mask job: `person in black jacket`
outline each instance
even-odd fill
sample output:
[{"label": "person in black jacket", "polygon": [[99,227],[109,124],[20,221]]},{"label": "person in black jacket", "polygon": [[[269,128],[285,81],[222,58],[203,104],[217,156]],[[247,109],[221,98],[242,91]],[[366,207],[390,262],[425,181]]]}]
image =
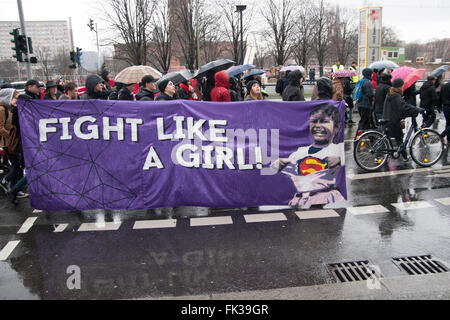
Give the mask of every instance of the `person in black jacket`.
[{"label": "person in black jacket", "polygon": [[133,91],[135,87],[135,83],[132,83],[130,84],[125,85],[119,90],[118,95],[118,100],[134,101],[135,99],[133,92]]},{"label": "person in black jacket", "polygon": [[361,117],[360,121],[358,125],[358,130],[365,130],[373,128],[374,125],[372,120],[373,104],[374,91],[374,87],[372,83],[372,69],[366,67],[362,72],[364,78],[359,81],[364,81],[362,88],[362,92],[364,95],[362,98],[356,101],[356,104],[358,108],[358,111]]},{"label": "person in black jacket", "polygon": [[215,79],[214,77],[216,72],[214,71],[208,71],[206,74],[206,80],[204,83],[202,93],[203,97],[203,101],[211,101],[211,91],[214,89],[215,85]]},{"label": "person in black jacket", "polygon": [[347,105],[346,119],[348,124],[351,125],[355,123],[352,119],[353,115],[353,111],[354,107],[352,94],[354,89],[354,85],[349,77],[345,77],[347,78],[344,78],[344,99]]},{"label": "person in black jacket", "polygon": [[330,78],[326,77],[320,77],[316,82],[315,86],[314,86],[312,95],[311,100],[311,101],[318,100],[331,100],[332,98],[333,91],[332,86],[332,81]]},{"label": "person in black jacket", "polygon": [[383,73],[381,76],[375,92],[375,115],[378,123],[378,120],[382,119],[383,109],[384,103],[386,99],[386,95],[388,94],[389,90],[392,86],[391,80],[392,78],[393,77],[389,74]]},{"label": "person in black jacket", "polygon": [[[404,82],[401,78],[396,78],[393,82],[386,97],[382,114],[383,120],[388,120],[383,129],[387,128],[389,136],[396,139],[397,145],[399,146],[403,144],[403,131],[400,126],[400,120],[404,119],[407,117],[414,117],[423,112],[424,109],[415,107],[406,103],[402,98]],[[406,148],[402,148],[400,152],[404,161],[408,161],[408,158]]]},{"label": "person in black jacket", "polygon": [[446,142],[447,146],[449,145],[450,141],[450,82],[448,82],[441,87],[440,98],[441,105],[443,106],[443,111],[446,121],[446,129],[441,133],[441,137],[447,137],[447,141]]},{"label": "person in black jacket", "polygon": [[232,102],[237,101],[242,101],[241,93],[240,95],[241,88],[239,88],[239,84],[238,80],[234,77],[229,77],[230,88],[228,89],[230,93],[231,100]]},{"label": "person in black jacket", "polygon": [[136,100],[139,101],[153,101],[154,99],[154,92],[156,89],[156,79],[151,75],[147,75],[141,78],[141,86],[137,94],[136,95]]},{"label": "person in black jacket", "polygon": [[434,109],[439,103],[435,85],[436,77],[430,75],[420,89],[420,100],[421,98],[420,107],[426,110],[423,116],[423,120],[422,127],[428,127],[432,125],[436,119],[436,115]]},{"label": "person in black jacket", "polygon": [[304,89],[302,85],[303,79],[303,75],[301,71],[299,70],[295,70],[291,72],[290,72],[288,76],[288,85],[284,90],[282,96],[282,100],[285,101],[305,101],[304,94]]},{"label": "person in black jacket", "polygon": [[106,89],[106,90],[111,91],[112,87],[111,89],[110,80],[111,80],[110,76],[110,72],[107,69],[103,69],[101,72],[101,76],[104,81],[104,85]]},{"label": "person in black jacket", "polygon": [[163,80],[165,81],[161,81],[158,85],[158,87],[161,92],[162,93],[159,93],[155,99],[155,101],[163,101],[174,100],[174,96],[176,91],[175,85],[171,82],[173,81]]},{"label": "person in black jacket", "polygon": [[87,76],[85,84],[86,90],[86,91],[81,98],[83,100],[94,99],[107,100],[109,95],[111,92],[105,89],[103,84],[104,80],[99,76],[95,74],[94,74]]},{"label": "person in black jacket", "polygon": [[185,81],[179,84],[179,88],[177,94],[177,99],[188,100],[193,100],[192,96],[193,94],[193,90],[191,91],[192,86],[190,85],[188,81]]},{"label": "person in black jacket", "polygon": [[19,95],[19,99],[29,100],[34,99],[39,100],[40,98],[40,88],[39,90],[40,85],[38,81],[33,79],[31,79],[27,81],[25,85],[25,89],[24,93]]},{"label": "person in black jacket", "polygon": [[283,94],[284,89],[288,86],[288,75],[289,75],[291,71],[289,70],[288,69],[285,73],[285,75],[279,79],[278,80],[276,84],[276,88],[275,89],[276,93],[280,94],[281,97]]},{"label": "person in black jacket", "polygon": [[416,81],[415,83],[405,90],[403,96],[405,101],[409,104],[415,106],[417,106],[417,100],[416,96],[420,93],[416,88]]}]

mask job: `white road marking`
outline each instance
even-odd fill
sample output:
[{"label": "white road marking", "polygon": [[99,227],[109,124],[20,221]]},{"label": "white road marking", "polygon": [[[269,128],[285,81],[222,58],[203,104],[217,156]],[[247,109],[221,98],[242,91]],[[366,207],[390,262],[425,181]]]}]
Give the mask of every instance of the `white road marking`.
[{"label": "white road marking", "polygon": [[372,173],[358,174],[348,174],[347,177],[348,178],[352,180],[358,180],[374,178],[379,177],[393,176],[407,174],[415,173],[428,172],[436,172],[436,170],[441,170],[450,169],[449,165],[445,166],[440,167],[442,168],[425,168],[409,169],[393,171],[379,172]]},{"label": "white road marking", "polygon": [[265,214],[254,214],[244,215],[244,217],[247,223],[262,222],[284,221],[286,221],[287,220],[286,216],[282,213],[267,213]]},{"label": "white road marking", "polygon": [[233,222],[231,216],[225,216],[221,217],[211,217],[195,218],[191,218],[190,221],[190,225],[193,226],[201,226],[218,225],[233,224]]},{"label": "white road marking", "polygon": [[136,221],[133,227],[133,229],[144,229],[163,228],[167,228],[176,227],[177,220],[175,219],[164,219],[162,220],[144,220]]},{"label": "white road marking", "polygon": [[450,205],[450,197],[446,197],[448,198],[444,198],[434,199],[434,200],[442,204],[447,206]]},{"label": "white road marking", "polygon": [[111,222],[106,222],[104,223],[83,223],[78,230],[79,231],[113,231],[118,230],[121,225],[121,223]]},{"label": "white road marking", "polygon": [[61,224],[57,225],[57,226],[53,232],[62,232],[67,228],[68,224]]},{"label": "white road marking", "polygon": [[5,247],[0,251],[0,261],[5,261],[16,247],[20,242],[20,240],[15,240],[13,241],[9,241]]},{"label": "white road marking", "polygon": [[34,209],[32,212],[32,213],[37,214],[43,212],[42,210]]},{"label": "white road marking", "polygon": [[39,217],[30,217],[25,220],[25,221],[22,225],[20,229],[17,232],[18,234],[27,233],[37,219]]},{"label": "white road marking", "polygon": [[410,202],[408,202],[394,203],[390,204],[400,210],[409,210],[427,208],[433,208],[434,206],[429,203],[425,201],[414,201]]},{"label": "white road marking", "polygon": [[348,212],[349,212],[354,215],[363,215],[368,214],[381,213],[390,212],[389,210],[384,207],[380,205],[371,205],[373,206],[369,206],[353,207],[347,208]]},{"label": "white road marking", "polygon": [[340,216],[336,211],[332,210],[313,210],[311,211],[297,211],[295,212],[298,217],[303,220],[304,219],[308,219],[325,218],[336,217],[340,217]]}]

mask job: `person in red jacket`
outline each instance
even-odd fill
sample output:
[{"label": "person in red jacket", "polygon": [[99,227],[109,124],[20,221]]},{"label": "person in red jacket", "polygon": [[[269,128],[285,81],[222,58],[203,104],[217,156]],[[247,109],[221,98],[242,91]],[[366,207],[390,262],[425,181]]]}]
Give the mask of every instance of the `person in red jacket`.
[{"label": "person in red jacket", "polygon": [[216,73],[214,77],[215,79],[215,86],[213,90],[211,92],[211,101],[220,102],[231,102],[231,96],[228,89],[230,88],[229,79],[229,78],[228,74],[222,71]]}]

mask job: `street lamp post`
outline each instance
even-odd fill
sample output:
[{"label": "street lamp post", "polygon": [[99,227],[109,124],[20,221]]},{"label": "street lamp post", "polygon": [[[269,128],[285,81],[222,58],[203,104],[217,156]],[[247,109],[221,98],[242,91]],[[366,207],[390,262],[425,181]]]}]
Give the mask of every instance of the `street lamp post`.
[{"label": "street lamp post", "polygon": [[246,5],[237,5],[236,8],[236,12],[239,12],[240,14],[240,24],[241,42],[241,59],[240,64],[243,64],[244,62],[244,56],[243,37],[243,11],[246,9]]}]

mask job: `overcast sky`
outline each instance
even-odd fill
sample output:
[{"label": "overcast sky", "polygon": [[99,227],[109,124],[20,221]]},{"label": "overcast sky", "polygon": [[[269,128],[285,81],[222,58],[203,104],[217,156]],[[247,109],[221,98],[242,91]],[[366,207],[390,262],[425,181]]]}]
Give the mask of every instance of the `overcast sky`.
[{"label": "overcast sky", "polygon": [[[338,3],[342,7],[348,7],[356,10],[366,5],[383,6],[383,25],[393,27],[399,35],[401,39],[410,42],[417,40],[424,42],[432,38],[450,38],[450,0],[444,0],[338,0],[328,0],[334,4]],[[100,16],[98,10],[98,3],[106,3],[107,0],[94,1],[90,0],[22,0],[25,20],[66,20],[71,16],[72,22],[75,46],[80,47],[85,51],[96,50],[96,43],[95,32],[90,32],[87,24],[90,16],[98,22],[100,31],[104,29],[108,27],[104,22],[100,21]],[[0,21],[10,21],[19,20],[17,0],[0,0]],[[250,1],[243,0],[242,5]],[[100,41],[103,36],[100,32]],[[256,1],[260,4],[264,1]]]}]

